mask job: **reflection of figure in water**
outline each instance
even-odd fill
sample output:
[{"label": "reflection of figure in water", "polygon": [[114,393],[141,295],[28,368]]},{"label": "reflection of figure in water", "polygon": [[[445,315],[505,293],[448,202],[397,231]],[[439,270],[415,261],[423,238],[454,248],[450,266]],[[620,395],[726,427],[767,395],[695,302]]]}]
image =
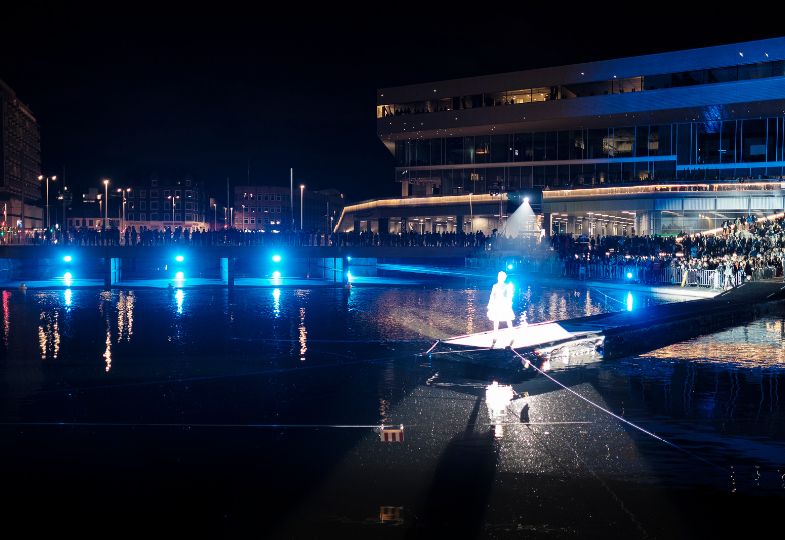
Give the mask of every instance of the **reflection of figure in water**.
[{"label": "reflection of figure in water", "polygon": [[493,285],[489,301],[487,314],[489,319],[494,322],[494,332],[498,331],[500,321],[506,321],[508,328],[512,328],[515,317],[512,309],[513,293],[513,285],[505,282],[507,276],[505,272],[501,271],[498,275],[497,283]]}]

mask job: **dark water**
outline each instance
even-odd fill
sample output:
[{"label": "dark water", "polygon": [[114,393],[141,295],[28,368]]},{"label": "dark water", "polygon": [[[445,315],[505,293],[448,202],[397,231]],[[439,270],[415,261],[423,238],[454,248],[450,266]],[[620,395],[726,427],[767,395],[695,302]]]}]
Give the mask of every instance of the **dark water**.
[{"label": "dark water", "polygon": [[[1,513],[4,522],[63,531],[67,525],[112,534],[121,530],[242,533],[278,537],[421,537],[448,534],[458,537],[693,537],[778,523],[776,511],[785,501],[785,417],[778,384],[785,379],[785,319],[772,317],[633,358],[555,369],[550,374],[575,392],[660,437],[646,434],[613,418],[540,375],[513,383],[516,400],[500,399],[489,386],[493,380],[461,366],[416,356],[438,338],[486,329],[485,308],[488,291],[460,283],[439,282],[430,287],[287,289],[94,290],[2,292],[2,362],[0,368],[0,465],[5,495]],[[519,291],[515,311],[526,310],[530,321],[567,318],[627,308],[627,292],[531,286]],[[403,425],[404,442],[381,442],[378,425]],[[675,298],[635,293],[633,309]]]}]

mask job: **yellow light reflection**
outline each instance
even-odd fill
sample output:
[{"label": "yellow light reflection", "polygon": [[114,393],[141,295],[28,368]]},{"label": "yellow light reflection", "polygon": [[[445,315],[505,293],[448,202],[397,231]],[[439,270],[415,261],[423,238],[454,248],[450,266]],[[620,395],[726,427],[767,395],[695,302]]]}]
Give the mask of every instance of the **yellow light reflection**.
[{"label": "yellow light reflection", "polygon": [[39,316],[39,324],[38,328],[39,346],[41,350],[41,359],[44,360],[51,354],[52,358],[56,360],[59,354],[60,340],[61,338],[59,330],[59,314],[56,310],[51,312],[41,312]]},{"label": "yellow light reflection", "polygon": [[118,312],[117,317],[118,342],[124,340],[129,341],[133,332],[133,314],[135,298],[133,292],[124,293],[120,292],[116,307]]},{"label": "yellow light reflection", "polygon": [[300,356],[300,361],[305,361],[305,357],[307,349],[307,330],[305,324],[305,307],[300,307],[299,312],[300,317],[299,332]]},{"label": "yellow light reflection", "polygon": [[107,324],[105,344],[105,350],[102,356],[104,360],[105,364],[105,372],[108,373],[111,369],[112,365],[111,348],[111,333],[109,328]]}]

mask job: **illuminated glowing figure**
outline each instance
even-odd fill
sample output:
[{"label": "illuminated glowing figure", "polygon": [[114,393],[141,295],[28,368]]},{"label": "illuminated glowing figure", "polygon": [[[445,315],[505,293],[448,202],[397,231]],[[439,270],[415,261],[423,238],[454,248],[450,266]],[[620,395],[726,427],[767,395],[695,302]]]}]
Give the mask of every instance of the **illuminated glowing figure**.
[{"label": "illuminated glowing figure", "polygon": [[487,316],[494,324],[494,332],[498,331],[500,321],[506,321],[508,328],[512,328],[515,317],[512,307],[513,295],[513,287],[512,283],[505,283],[507,276],[504,271],[498,273],[497,279],[497,283],[493,285],[488,305]]}]

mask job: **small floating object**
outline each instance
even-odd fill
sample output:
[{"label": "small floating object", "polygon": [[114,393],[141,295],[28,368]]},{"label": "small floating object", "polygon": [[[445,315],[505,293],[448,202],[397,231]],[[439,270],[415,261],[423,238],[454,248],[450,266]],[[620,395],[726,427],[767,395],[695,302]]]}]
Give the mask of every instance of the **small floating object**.
[{"label": "small floating object", "polygon": [[398,426],[380,426],[379,431],[380,441],[385,442],[404,442],[404,425],[402,424]]}]

